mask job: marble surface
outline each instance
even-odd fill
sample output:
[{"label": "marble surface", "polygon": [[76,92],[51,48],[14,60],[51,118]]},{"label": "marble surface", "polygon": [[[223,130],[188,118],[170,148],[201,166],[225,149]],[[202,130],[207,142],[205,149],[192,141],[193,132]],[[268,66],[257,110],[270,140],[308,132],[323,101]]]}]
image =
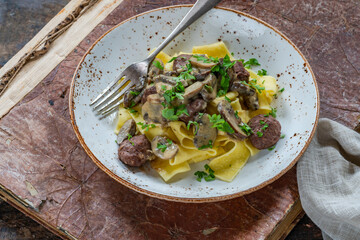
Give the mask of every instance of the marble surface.
[{"label": "marble surface", "polygon": [[[240,6],[236,1],[231,1],[236,9],[241,10],[242,7],[250,13],[274,24],[288,35],[301,49],[309,59],[314,70],[320,86],[321,101],[322,107],[321,116],[332,118],[352,128],[359,111],[359,96],[353,93],[358,90],[360,63],[358,58],[359,48],[355,43],[359,41],[359,27],[356,23],[360,20],[359,1],[346,0],[342,1],[321,1],[309,0],[301,2],[293,1],[264,1],[242,1]],[[0,0],[0,65],[2,65],[26,43],[48,21],[69,1],[63,0]],[[0,207],[0,239],[57,239],[45,229],[2,201]],[[305,216],[289,235],[287,239],[321,239],[320,230]],[[150,9],[160,6],[165,2],[169,5],[193,1],[140,1],[137,8],[141,11]],[[342,94],[335,94],[340,90]]]}]

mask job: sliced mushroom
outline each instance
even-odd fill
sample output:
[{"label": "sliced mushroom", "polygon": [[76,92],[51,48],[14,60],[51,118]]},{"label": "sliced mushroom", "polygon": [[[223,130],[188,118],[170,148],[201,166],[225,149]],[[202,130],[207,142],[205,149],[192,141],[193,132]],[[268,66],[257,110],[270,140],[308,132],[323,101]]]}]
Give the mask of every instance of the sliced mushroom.
[{"label": "sliced mushroom", "polygon": [[211,68],[208,69],[198,68],[193,67],[191,72],[191,76],[192,75],[194,76],[196,81],[203,81],[211,72]]},{"label": "sliced mushroom", "polygon": [[246,105],[249,109],[254,111],[259,109],[259,104],[258,95],[255,91],[255,94],[251,96],[245,96],[243,97]]},{"label": "sliced mushroom", "polygon": [[[164,65],[163,63],[160,59],[156,58],[156,60],[155,58],[149,68],[148,75],[149,78],[153,78],[153,77],[163,73]],[[162,68],[158,68],[155,64],[156,63],[159,62]]]},{"label": "sliced mushroom", "polygon": [[158,94],[152,94],[147,97],[147,100],[145,104],[143,104],[142,109],[142,115],[145,121],[148,122],[158,123],[162,124],[166,123],[166,119],[162,117],[162,111],[164,107],[161,103],[165,100]]},{"label": "sliced mushroom", "polygon": [[142,96],[141,103],[143,104],[147,101],[147,97],[150,95],[155,94],[157,93],[156,88],[153,84],[152,86],[148,86],[144,91],[143,95]]},{"label": "sliced mushroom", "polygon": [[144,87],[140,85],[138,86],[133,87],[135,88],[130,88],[129,90],[125,92],[124,97],[124,107],[126,107],[126,108],[134,106],[140,102],[144,93]]},{"label": "sliced mushroom", "polygon": [[183,96],[184,98],[188,100],[192,98],[201,92],[201,91],[205,84],[204,82],[195,82],[195,83],[185,88],[185,92]]},{"label": "sliced mushroom", "polygon": [[[154,154],[158,157],[165,160],[174,158],[177,153],[179,149],[178,145],[164,137],[160,136],[156,136],[152,141],[151,143],[151,147]],[[158,146],[163,146],[161,147]]]},{"label": "sliced mushroom", "polygon": [[212,123],[210,122],[209,115],[205,113],[206,114],[199,115],[194,119],[197,123],[195,130],[194,143],[195,147],[200,148],[201,148],[210,144],[212,145],[214,143],[217,136],[217,129],[212,127]]},{"label": "sliced mushroom", "polygon": [[[160,83],[158,82],[164,83],[175,86],[177,82],[176,83],[175,77],[163,75],[159,75],[153,78],[154,83]],[[188,84],[185,80],[181,79],[180,81],[184,86],[184,87],[188,86]]]},{"label": "sliced mushroom", "polygon": [[166,76],[177,77],[178,75],[179,74],[175,71],[166,71],[168,72],[164,72],[165,77]]},{"label": "sliced mushroom", "polygon": [[187,70],[186,66],[189,62],[189,60],[192,56],[193,55],[185,54],[180,54],[174,61],[173,66],[173,70],[179,73],[184,71]]},{"label": "sliced mushroom", "polygon": [[[218,64],[219,63],[215,63],[209,60],[209,62],[205,62],[197,59],[196,57],[192,56],[189,60],[193,67],[202,68],[210,69]],[[204,55],[198,55],[196,56],[200,56],[204,57]]]},{"label": "sliced mushroom", "polygon": [[160,93],[158,94],[163,95],[165,91],[170,90],[175,86],[165,83],[159,82],[155,84],[156,89],[157,93]]},{"label": "sliced mushroom", "polygon": [[237,139],[244,139],[248,137],[247,135],[239,126],[242,122],[240,118],[236,118],[234,111],[230,103],[225,100],[221,100],[223,101],[220,101],[217,107],[218,111],[224,119],[231,127],[235,132],[232,134],[228,134],[233,137]]},{"label": "sliced mushroom", "polygon": [[128,137],[129,135],[134,136],[136,132],[136,124],[134,120],[132,119],[128,120],[127,120],[121,128],[117,136],[117,144],[121,145],[120,144],[125,140],[129,138]]},{"label": "sliced mushroom", "polygon": [[187,124],[190,120],[194,120],[196,115],[205,111],[207,106],[207,102],[200,98],[193,101],[186,106],[187,110],[187,111],[189,115],[183,114],[179,117],[179,119]]},{"label": "sliced mushroom", "polygon": [[208,102],[216,98],[217,92],[217,82],[218,82],[217,78],[214,74],[210,73],[205,79],[203,83],[204,83],[204,86],[200,93],[203,99]]},{"label": "sliced mushroom", "polygon": [[249,86],[244,84],[239,81],[234,81],[231,86],[230,89],[231,91],[235,91],[239,93],[240,96],[253,96],[255,93],[255,89],[254,89]]}]

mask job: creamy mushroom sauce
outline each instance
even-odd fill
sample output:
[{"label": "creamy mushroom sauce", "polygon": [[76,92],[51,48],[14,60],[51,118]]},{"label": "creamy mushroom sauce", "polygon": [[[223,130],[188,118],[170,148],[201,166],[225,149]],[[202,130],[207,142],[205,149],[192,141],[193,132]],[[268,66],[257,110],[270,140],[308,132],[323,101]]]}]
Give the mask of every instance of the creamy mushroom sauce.
[{"label": "creamy mushroom sauce", "polygon": [[[233,101],[227,97],[229,92],[233,92],[237,98],[242,110],[256,112],[259,108],[259,94],[266,90],[264,86],[265,79],[261,84],[250,78],[250,72],[244,66],[250,67],[260,65],[255,58],[247,61],[234,59],[228,55],[222,58],[216,57],[209,57],[203,54],[181,54],[165,62],[168,65],[172,65],[171,69],[165,68],[162,60],[158,58],[154,60],[149,68],[147,79],[128,91],[124,97],[124,108],[133,114],[140,114],[144,121],[137,123],[132,119],[126,121],[118,133],[117,142],[119,146],[119,159],[124,163],[131,166],[141,166],[146,162],[155,158],[165,160],[174,159],[179,152],[185,149],[171,134],[149,137],[135,138],[136,126],[146,131],[157,126],[166,129],[173,122],[182,121],[188,129],[192,129],[193,137],[193,144],[198,150],[205,151],[212,149],[219,134],[226,136],[234,141],[242,141],[247,139],[259,149],[265,149],[273,146],[280,139],[281,131],[280,123],[275,119],[276,113],[274,108],[258,121],[250,121],[257,132],[252,131],[252,127],[243,122],[238,112],[232,108]],[[216,172],[207,165],[206,173],[197,172],[198,180],[205,176],[212,181],[211,172],[215,179]],[[217,100],[216,112],[208,108],[210,103],[214,104]],[[262,76],[266,75],[266,69],[258,70],[258,75]]]}]

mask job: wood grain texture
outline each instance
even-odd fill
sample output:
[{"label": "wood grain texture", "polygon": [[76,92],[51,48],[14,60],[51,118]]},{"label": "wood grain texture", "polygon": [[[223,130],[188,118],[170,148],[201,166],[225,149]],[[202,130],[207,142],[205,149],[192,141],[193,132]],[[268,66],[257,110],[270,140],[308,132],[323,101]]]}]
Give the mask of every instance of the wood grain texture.
[{"label": "wood grain texture", "polygon": [[[32,212],[55,226],[60,226],[81,239],[109,239],[113,238],[134,239],[172,239],[218,239],[261,239],[268,235],[272,229],[282,218],[287,210],[298,197],[294,168],[276,182],[261,190],[244,197],[224,202],[207,204],[185,204],[162,201],[144,196],[127,189],[114,181],[98,169],[85,154],[75,138],[70,125],[67,102],[69,84],[77,63],[88,47],[105,31],[130,16],[153,8],[171,4],[188,3],[194,1],[145,1],[136,0],[124,2],[88,36],[84,39],[76,49],[43,81],[0,121],[0,183],[31,204]],[[321,98],[321,115],[338,121],[352,128],[359,111],[359,97],[357,93],[360,88],[359,73],[359,49],[354,42],[359,41],[359,28],[356,24],[360,17],[359,1],[311,1],[301,2],[291,1],[260,1],[254,2],[225,1],[220,5],[240,10],[245,10],[277,27],[293,40],[305,54],[314,70],[319,83]]]}]

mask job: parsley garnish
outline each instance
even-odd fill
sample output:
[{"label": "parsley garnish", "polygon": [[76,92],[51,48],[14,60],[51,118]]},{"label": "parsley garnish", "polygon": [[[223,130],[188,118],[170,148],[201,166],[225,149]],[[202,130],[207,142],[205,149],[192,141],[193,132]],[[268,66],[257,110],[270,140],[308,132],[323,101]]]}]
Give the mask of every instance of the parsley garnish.
[{"label": "parsley garnish", "polygon": [[189,116],[189,114],[185,105],[184,104],[177,107],[170,108],[166,108],[162,110],[162,116],[167,119],[171,121],[176,121],[181,114],[187,114],[185,115]]},{"label": "parsley garnish", "polygon": [[204,145],[198,148],[198,150],[202,150],[208,148],[213,148],[213,147],[212,143],[213,145],[212,140],[209,140],[209,143],[206,145]]},{"label": "parsley garnish", "polygon": [[259,121],[261,125],[264,125],[266,123],[262,120]]},{"label": "parsley garnish", "polygon": [[225,120],[221,118],[221,115],[214,114],[212,115],[213,116],[209,115],[209,119],[211,123],[213,123],[212,127],[215,128],[215,127],[219,130],[232,134],[235,132],[231,127]]},{"label": "parsley garnish", "polygon": [[173,143],[172,140],[167,139],[168,145],[171,145]]},{"label": "parsley garnish", "polygon": [[133,114],[136,114],[138,111],[134,109],[130,108],[128,108],[129,112]]},{"label": "parsley garnish", "polygon": [[255,89],[260,93],[263,91],[261,90],[265,90],[265,87],[263,87],[257,84],[257,80],[255,79],[253,79],[248,82],[250,83],[244,82],[246,81],[241,81],[242,84],[249,86]]},{"label": "parsley garnish", "polygon": [[258,137],[262,137],[263,135],[263,133],[259,131],[258,130],[257,135]]},{"label": "parsley garnish", "polygon": [[276,145],[273,146],[267,149],[270,151],[273,151],[271,150],[275,149]]},{"label": "parsley garnish", "polygon": [[163,152],[165,152],[165,151],[167,148],[168,147],[164,144],[162,144],[158,143],[157,146],[157,148]]},{"label": "parsley garnish", "polygon": [[141,92],[135,91],[130,91],[130,94],[134,96],[138,96],[140,93]]},{"label": "parsley garnish", "polygon": [[155,124],[152,124],[150,125],[146,123],[138,122],[137,124],[141,126],[141,129],[145,129],[145,131],[149,131],[150,126],[152,127],[150,128],[155,128],[156,127]]},{"label": "parsley garnish", "polygon": [[278,91],[281,92],[282,92],[286,89],[283,88]]},{"label": "parsley garnish", "polygon": [[207,91],[211,93],[212,91],[213,93],[213,87],[208,85],[203,86],[205,87]]},{"label": "parsley garnish", "polygon": [[187,130],[189,130],[191,125],[192,124],[197,127],[195,133],[196,134],[198,130],[199,123],[195,121],[189,121],[187,125]]},{"label": "parsley garnish", "polygon": [[231,100],[226,96],[225,95],[225,100],[229,102],[230,104],[231,102]]},{"label": "parsley garnish", "polygon": [[154,61],[153,64],[154,66],[161,70],[165,69],[164,68],[159,61]]},{"label": "parsley garnish", "polygon": [[252,66],[260,66],[260,65],[257,59],[253,58],[250,58],[249,60],[244,63],[244,67],[246,68],[250,68],[250,70]]},{"label": "parsley garnish", "polygon": [[238,119],[239,119],[238,112],[236,109],[235,113],[235,117]]},{"label": "parsley garnish", "polygon": [[215,180],[214,170],[211,169],[208,165],[207,163],[204,167],[207,172],[202,171],[198,171],[193,174],[196,176],[197,176],[197,181],[201,182],[202,178],[204,178],[207,182]]},{"label": "parsley garnish", "polygon": [[261,128],[264,132],[268,127],[268,124],[265,123],[265,125]]},{"label": "parsley garnish", "polygon": [[194,55],[192,56],[198,60],[196,61],[201,61],[205,63],[209,63],[212,61],[210,59],[204,56],[198,55]]},{"label": "parsley garnish", "polygon": [[280,139],[284,139],[285,138],[285,134],[281,134]]},{"label": "parsley garnish", "polygon": [[[258,69],[257,75],[262,76],[268,75],[267,74],[267,70],[263,69],[259,70]],[[264,81],[263,82],[264,84]]]},{"label": "parsley garnish", "polygon": [[116,139],[115,142],[116,143],[118,144],[118,141]]},{"label": "parsley garnish", "polygon": [[277,109],[276,108],[272,108],[271,106],[271,111],[269,113],[264,115],[266,117],[268,117],[270,115],[274,117],[275,118],[278,116],[276,115]]},{"label": "parsley garnish", "polygon": [[231,61],[229,56],[227,54],[223,59],[223,61],[221,65],[217,65],[213,67],[212,67],[211,71],[214,73],[218,72],[221,76],[220,86],[220,90],[218,91],[217,96],[222,96],[226,94],[228,90],[229,86],[230,78],[227,72],[227,69],[233,67],[233,65],[237,62],[235,61],[233,62]]},{"label": "parsley garnish", "polygon": [[134,142],[131,141],[131,139],[133,136],[128,133],[127,136],[130,143],[134,146]]},{"label": "parsley garnish", "polygon": [[135,106],[137,104],[133,101],[131,101],[129,108],[131,108]]},{"label": "parsley garnish", "polygon": [[170,63],[176,59],[178,58],[176,57],[172,57],[174,58],[170,58],[172,59],[167,62]]},{"label": "parsley garnish", "polygon": [[239,127],[245,132],[247,136],[251,135],[251,133],[253,133],[252,129],[250,128],[251,127],[246,124],[247,123],[242,123],[242,125],[239,124]]}]

